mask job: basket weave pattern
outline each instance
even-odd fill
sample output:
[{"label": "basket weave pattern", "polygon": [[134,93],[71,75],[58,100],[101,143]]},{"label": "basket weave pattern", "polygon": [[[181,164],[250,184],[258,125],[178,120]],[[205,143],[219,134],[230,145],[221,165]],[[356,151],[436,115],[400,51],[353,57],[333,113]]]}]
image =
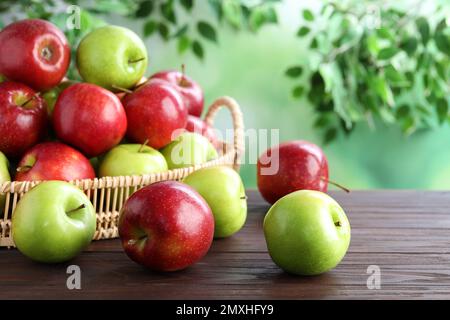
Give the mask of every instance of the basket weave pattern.
[{"label": "basket weave pattern", "polygon": [[[194,166],[157,173],[137,176],[106,177],[100,178],[70,181],[85,192],[90,199],[96,211],[97,219],[97,225],[94,240],[107,239],[118,237],[118,223],[119,213],[123,205],[130,195],[139,189],[156,182],[168,180],[181,180],[196,170],[206,167],[224,165],[228,165],[238,169],[240,156],[244,150],[244,127],[242,114],[239,106],[235,100],[229,97],[223,97],[216,100],[210,107],[205,118],[206,123],[213,127],[215,115],[223,107],[227,108],[232,116],[234,131],[234,139],[233,144],[221,143],[222,147],[218,158],[208,162]],[[6,197],[4,208],[0,208],[0,247],[9,247],[14,246],[11,234],[11,218],[18,201],[29,190],[41,182],[36,181],[14,182],[4,182],[0,187],[0,194]]]}]

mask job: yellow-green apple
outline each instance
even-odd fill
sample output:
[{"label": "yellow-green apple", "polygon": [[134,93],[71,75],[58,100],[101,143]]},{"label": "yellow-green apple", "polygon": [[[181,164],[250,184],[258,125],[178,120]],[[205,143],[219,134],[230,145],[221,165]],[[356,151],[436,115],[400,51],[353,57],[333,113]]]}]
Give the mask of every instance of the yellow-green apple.
[{"label": "yellow-green apple", "polygon": [[206,201],[210,207],[214,216],[215,226],[214,237],[221,238],[231,236],[240,230],[245,223],[247,215],[247,203],[244,186],[238,173],[231,168],[226,166],[217,166],[211,167],[203,168],[192,173],[182,181],[194,188]]},{"label": "yellow-green apple", "polygon": [[175,90],[173,86],[163,81],[151,81],[139,87],[132,93],[126,95],[122,100],[126,113],[129,125],[127,132],[127,136],[132,142],[143,143],[146,141],[148,145],[158,150],[171,142],[174,133],[181,129],[185,128],[187,120],[187,110],[179,93]]},{"label": "yellow-green apple", "polygon": [[19,158],[26,150],[45,138],[47,130],[47,114],[45,102],[34,90],[23,84],[7,81],[0,84],[0,151],[4,153],[7,157],[12,159]]},{"label": "yellow-green apple", "polygon": [[295,191],[305,189],[326,192],[328,184],[328,164],[326,156],[320,148],[316,145],[306,141],[299,140],[286,142],[266,150],[260,157],[257,164],[257,182],[259,191],[268,202],[272,204],[283,196]]},{"label": "yellow-green apple", "polygon": [[[0,153],[0,188],[3,183],[11,180],[11,178],[9,172],[9,162],[5,155],[1,152]],[[4,194],[0,194],[0,213],[2,213],[4,208],[6,196]]]},{"label": "yellow-green apple", "polygon": [[309,190],[301,190],[289,194],[278,200],[270,209],[264,219],[264,233],[269,253],[275,263],[281,268],[290,273],[301,275],[317,275],[328,271],[337,266],[345,255],[350,243],[350,224],[343,210],[336,201],[326,194],[319,191]]},{"label": "yellow-green apple", "polygon": [[115,147],[104,156],[99,168],[99,177],[110,176],[119,176],[140,175],[166,171],[168,170],[166,161],[163,155],[158,151],[150,147],[143,144],[142,145],[136,144],[122,144]]},{"label": "yellow-green apple", "polygon": [[109,25],[94,30],[85,36],[80,43],[77,50],[77,66],[80,74],[85,81],[101,86],[109,90],[118,91],[132,88],[137,84],[144,74],[148,63],[147,52],[144,44],[140,38],[131,30],[117,26]]},{"label": "yellow-green apple", "polygon": [[174,70],[167,71],[162,71],[155,74],[150,77],[150,79],[160,79],[168,82],[172,84],[182,96],[184,103],[188,110],[188,113],[194,116],[200,117],[202,113],[204,105],[204,98],[203,91],[198,83],[193,80],[182,72]]},{"label": "yellow-green apple", "polygon": [[85,83],[78,83],[68,87],[60,94],[55,106],[53,114],[53,123],[56,134],[59,139],[79,149],[88,157],[95,157],[109,150],[120,142],[126,133],[127,123],[126,115],[122,105],[118,97],[111,92],[103,88],[93,84]]},{"label": "yellow-green apple", "polygon": [[201,259],[208,251],[212,243],[214,231],[214,220],[211,210],[205,200],[190,186],[174,181],[165,181],[156,183],[141,189],[133,194],[126,202],[121,212],[119,223],[119,233],[123,247],[127,255],[134,261],[151,269],[161,271],[174,271],[186,268]]},{"label": "yellow-green apple", "polygon": [[208,139],[198,133],[185,132],[178,136],[169,144],[161,150],[161,151],[167,162],[169,169],[181,168],[200,164],[214,159],[218,157],[217,151],[214,147],[208,140]]},{"label": "yellow-green apple", "polygon": [[198,117],[190,115],[188,115],[187,122],[185,129],[190,132],[192,132],[200,134],[206,137],[214,146],[218,146],[218,140],[215,132],[213,128],[206,123],[205,121]]},{"label": "yellow-green apple", "polygon": [[71,147],[59,142],[45,142],[37,145],[27,151],[17,166],[17,173],[15,177],[15,181],[31,181],[54,180],[67,181],[85,179],[95,179],[95,174],[94,170],[88,159],[78,151]]},{"label": "yellow-green apple", "polygon": [[77,187],[67,182],[57,181],[50,181],[41,183],[26,193],[18,203],[12,217],[12,234],[14,242],[21,253],[36,261],[48,263],[64,262],[73,258],[89,245],[94,235],[96,228],[96,215],[93,207],[87,196]]},{"label": "yellow-green apple", "polygon": [[69,66],[70,60],[70,50],[68,42],[62,31],[51,23],[47,21],[36,19],[27,19],[12,23],[4,28],[0,33],[0,72],[10,80],[26,84],[36,90],[41,91],[48,90],[59,84],[65,75]]}]

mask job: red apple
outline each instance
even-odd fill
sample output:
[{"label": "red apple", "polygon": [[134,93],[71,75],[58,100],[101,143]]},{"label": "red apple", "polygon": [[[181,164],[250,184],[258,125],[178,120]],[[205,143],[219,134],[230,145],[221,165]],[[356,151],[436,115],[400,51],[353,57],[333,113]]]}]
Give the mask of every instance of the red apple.
[{"label": "red apple", "polygon": [[68,42],[63,33],[55,26],[49,22],[37,19],[26,19],[11,24],[4,28],[0,33],[0,73],[9,79],[27,84],[36,90],[43,91],[48,90],[59,84],[66,74],[70,61],[70,50]]},{"label": "red apple", "polygon": [[127,201],[122,210],[119,223],[119,233],[123,247],[127,255],[134,261],[151,269],[159,271],[174,271],[186,268],[201,259],[208,251],[212,243],[214,232],[214,219],[210,208],[206,202],[191,186],[175,181],[165,181],[150,185],[134,193]]},{"label": "red apple", "polygon": [[294,141],[286,142],[265,151],[260,157],[257,164],[257,176],[258,188],[263,197],[270,203],[274,203],[280,198],[294,191],[305,189],[326,192],[328,184],[328,163],[326,157],[321,149],[316,145],[306,141]]},{"label": "red apple", "polygon": [[218,146],[218,140],[216,135],[214,129],[205,122],[205,121],[198,117],[190,115],[188,115],[187,122],[185,129],[190,132],[192,132],[200,134],[206,137],[214,146]]},{"label": "red apple", "polygon": [[78,151],[71,147],[59,142],[48,142],[36,145],[27,152],[19,163],[15,180],[18,181],[31,181],[54,180],[59,180],[66,181],[82,179],[95,179],[95,174],[94,170],[88,159]]},{"label": "red apple", "polygon": [[204,99],[203,92],[201,88],[197,83],[187,76],[181,72],[177,71],[162,71],[151,76],[150,79],[160,79],[168,82],[175,86],[177,90],[181,95],[186,106],[189,114],[200,117],[202,113],[204,105]]},{"label": "red apple", "polygon": [[148,145],[156,149],[160,149],[172,141],[172,135],[175,130],[185,128],[187,120],[187,110],[179,93],[175,90],[173,86],[164,81],[151,81],[136,89],[133,93],[127,94],[122,101],[125,109],[129,124],[127,133],[127,137],[131,140],[139,143],[143,143],[147,141]]},{"label": "red apple", "polygon": [[99,155],[109,150],[120,142],[126,133],[127,125],[127,120],[125,112],[119,99],[116,95],[109,91],[96,85],[85,83],[78,83],[69,87],[61,92],[56,103],[53,115],[53,122],[55,131],[59,139],[79,149],[86,155],[91,158]]},{"label": "red apple", "polygon": [[34,90],[23,84],[7,81],[0,84],[0,151],[4,153],[11,158],[19,158],[26,150],[45,138],[47,122],[47,110],[45,102]]}]

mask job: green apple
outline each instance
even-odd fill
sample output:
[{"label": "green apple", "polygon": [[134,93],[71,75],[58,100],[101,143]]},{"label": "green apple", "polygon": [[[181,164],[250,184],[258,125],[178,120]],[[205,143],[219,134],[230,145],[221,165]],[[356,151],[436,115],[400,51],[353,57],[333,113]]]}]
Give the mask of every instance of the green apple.
[{"label": "green apple", "polygon": [[54,263],[67,261],[73,258],[89,245],[94,235],[96,228],[96,215],[93,207],[87,196],[78,188],[70,183],[59,181],[49,181],[38,185],[25,194],[18,203],[12,217],[12,234],[15,245],[23,254],[36,261],[48,263]]},{"label": "green apple", "polygon": [[141,39],[131,30],[117,26],[109,25],[94,30],[85,36],[78,46],[76,59],[79,72],[82,77],[85,81],[98,85],[110,90],[117,91],[121,90],[117,88],[129,89],[135,86],[143,76],[146,69],[148,60],[146,48]]},{"label": "green apple", "polygon": [[[9,172],[9,164],[8,160],[4,154],[0,151],[0,186],[5,182],[11,180]],[[6,196],[1,194],[0,195],[0,213],[2,213],[4,209],[5,201]]]},{"label": "green apple", "polygon": [[166,161],[163,155],[158,151],[148,146],[139,144],[123,144],[115,147],[106,154],[101,163],[99,169],[99,176],[103,177],[106,176],[120,176],[139,175],[167,171],[168,169]]},{"label": "green apple", "polygon": [[214,237],[219,238],[227,237],[232,235],[239,231],[243,226],[246,220],[247,214],[247,204],[244,185],[238,173],[229,167],[223,166],[217,166],[200,169],[194,172],[185,178],[183,182],[194,188],[206,201],[210,207],[214,216],[215,226]]},{"label": "green apple", "polygon": [[343,258],[350,244],[350,224],[343,210],[336,201],[326,194],[318,191],[306,190],[301,190],[289,194],[278,200],[270,209],[265,217],[263,227],[269,253],[275,263],[281,268],[290,273],[302,275],[315,275],[323,273],[335,267]]},{"label": "green apple", "polygon": [[43,93],[42,96],[46,102],[47,106],[47,110],[49,117],[51,117],[53,112],[54,107],[57,99],[62,91],[71,85],[77,83],[76,81],[67,80],[62,82],[57,86]]},{"label": "green apple", "polygon": [[200,164],[214,159],[218,157],[217,151],[207,138],[199,134],[190,132],[184,132],[174,140],[161,150],[161,151],[167,162],[169,169],[182,168]]}]

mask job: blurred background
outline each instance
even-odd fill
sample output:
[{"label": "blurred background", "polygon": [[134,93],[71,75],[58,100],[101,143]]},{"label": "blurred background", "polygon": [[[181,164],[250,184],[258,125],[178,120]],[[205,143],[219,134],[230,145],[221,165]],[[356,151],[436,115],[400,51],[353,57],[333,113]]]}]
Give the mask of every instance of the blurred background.
[{"label": "blurred background", "polygon": [[[0,5],[0,27],[23,17],[36,17],[50,20],[63,29],[74,47],[86,33],[106,23],[124,26],[133,30],[145,40],[150,58],[147,75],[166,69],[178,69],[185,63],[187,73],[202,85],[208,105],[219,96],[230,95],[239,102],[243,110],[246,129],[280,129],[280,141],[299,139],[310,140],[323,148],[329,160],[330,178],[353,189],[401,188],[406,189],[450,189],[450,183],[450,93],[450,2],[446,0],[361,1],[231,0],[155,0],[147,1],[109,0],[90,1],[26,0],[17,1],[1,0]],[[247,156],[241,172],[247,188],[256,187],[256,168]],[[77,8],[81,8],[80,30],[67,30],[66,20]],[[230,127],[230,116],[224,111],[218,115],[217,127],[223,130]],[[76,68],[71,68],[70,78],[78,78]]]}]

